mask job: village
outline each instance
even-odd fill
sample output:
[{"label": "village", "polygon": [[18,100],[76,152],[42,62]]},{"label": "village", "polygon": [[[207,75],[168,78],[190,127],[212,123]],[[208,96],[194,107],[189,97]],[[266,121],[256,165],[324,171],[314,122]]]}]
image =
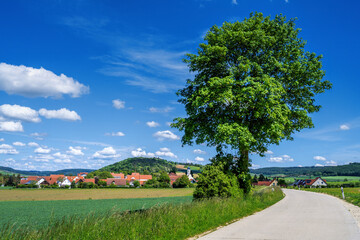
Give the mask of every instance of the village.
[{"label": "village", "polygon": [[[144,186],[146,182],[153,179],[153,175],[143,175],[139,173],[135,172],[131,173],[130,175],[126,175],[122,173],[117,173],[111,172],[112,178],[100,179],[96,177],[92,178],[86,178],[88,174],[87,172],[82,172],[74,176],[66,176],[62,174],[46,176],[28,176],[20,178],[20,188],[32,187],[44,188],[52,186],[56,187],[65,188],[78,187],[91,188],[95,186],[110,187],[137,187]],[[189,167],[186,174],[187,175],[172,172],[168,174],[170,187],[173,187],[175,182],[183,176],[187,177],[190,183],[196,183],[196,181],[192,175]]]}]

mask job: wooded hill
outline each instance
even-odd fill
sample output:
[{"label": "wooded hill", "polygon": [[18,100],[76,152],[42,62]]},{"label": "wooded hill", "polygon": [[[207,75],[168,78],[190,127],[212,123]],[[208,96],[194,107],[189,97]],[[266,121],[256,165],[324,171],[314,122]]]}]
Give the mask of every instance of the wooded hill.
[{"label": "wooded hill", "polygon": [[142,174],[146,174],[157,173],[161,171],[169,172],[172,171],[183,171],[181,172],[187,171],[183,169],[179,169],[175,166],[181,164],[186,167],[187,166],[198,167],[199,170],[191,170],[195,173],[200,171],[200,167],[203,165],[195,164],[190,164],[178,163],[169,161],[159,158],[150,158],[136,157],[134,158],[129,158],[101,168],[100,171],[121,172],[125,174],[129,174],[133,172],[138,172]]},{"label": "wooded hill", "polygon": [[360,163],[351,163],[346,165],[332,166],[317,167],[313,166],[305,167],[271,167],[255,169],[251,169],[250,172],[255,174],[272,175],[276,175],[295,176],[293,177],[305,175],[310,176],[360,176]]},{"label": "wooded hill", "polygon": [[56,175],[60,174],[69,175],[74,175],[74,176],[81,172],[88,172],[95,171],[92,169],[66,169],[54,171],[39,171],[33,170],[35,171],[18,170],[8,167],[4,167],[0,166],[0,172],[5,175],[20,174],[24,176],[48,176],[52,174],[56,174]]}]

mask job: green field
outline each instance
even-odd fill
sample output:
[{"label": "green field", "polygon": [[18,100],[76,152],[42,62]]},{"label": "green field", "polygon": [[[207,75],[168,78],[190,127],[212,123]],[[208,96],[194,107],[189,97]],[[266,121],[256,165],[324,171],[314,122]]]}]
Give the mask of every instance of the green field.
[{"label": "green field", "polygon": [[[360,181],[360,177],[354,176],[326,176],[321,178],[325,179],[328,182],[339,182],[356,181]],[[298,177],[283,177],[288,184],[292,183],[296,180],[294,179],[313,179],[317,177],[318,176],[300,176]],[[269,178],[275,177],[273,176],[266,176]],[[280,177],[280,175],[277,176]]]},{"label": "green field", "polygon": [[[346,201],[351,203],[360,207],[360,188],[344,188],[345,199]],[[304,190],[313,192],[324,193],[335,196],[342,199],[342,195],[341,190],[340,188],[306,188],[308,189],[304,189]]]},{"label": "green field", "polygon": [[0,202],[0,225],[11,224],[16,224],[17,227],[21,224],[28,224],[35,227],[41,227],[49,224],[50,220],[58,220],[64,217],[79,216],[85,216],[91,214],[95,214],[99,215],[108,213],[111,211],[120,211],[146,209],[156,205],[160,205],[168,203],[175,204],[190,202],[192,201],[192,196],[186,196],[182,197],[173,197],[151,198],[123,199],[110,199],[88,200],[69,200],[47,201],[6,201]]}]

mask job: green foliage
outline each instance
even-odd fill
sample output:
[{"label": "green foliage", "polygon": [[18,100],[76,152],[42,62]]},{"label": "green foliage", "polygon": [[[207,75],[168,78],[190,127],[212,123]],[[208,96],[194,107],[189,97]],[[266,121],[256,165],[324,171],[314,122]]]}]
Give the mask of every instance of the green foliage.
[{"label": "green foliage", "polygon": [[107,186],[107,182],[105,181],[98,181],[98,183],[96,183],[100,186],[105,187]]},{"label": "green foliage", "polygon": [[176,180],[173,184],[173,187],[176,188],[182,188],[189,187],[191,183],[188,177],[186,176],[188,175],[182,175],[181,177]]},{"label": "green foliage", "polygon": [[[172,126],[184,132],[182,139],[182,144],[206,144],[211,147],[216,147],[219,156],[228,158],[234,173],[238,178],[239,184],[245,192],[249,191],[250,178],[248,174],[249,160],[249,152],[256,152],[263,156],[270,144],[278,144],[283,140],[292,140],[292,134],[304,128],[310,128],[314,126],[309,114],[319,111],[321,106],[315,104],[315,96],[332,87],[329,81],[322,81],[324,74],[321,62],[322,56],[304,50],[306,42],[299,37],[300,29],[295,29],[295,19],[288,20],[280,14],[274,18],[264,17],[262,13],[255,13],[241,22],[226,22],[220,27],[214,26],[206,33],[205,42],[200,44],[197,54],[188,54],[185,60],[191,72],[196,74],[193,80],[188,80],[185,88],[178,91],[179,102],[185,105],[187,117],[174,119]],[[234,158],[227,157],[226,151],[229,147],[234,153]]]},{"label": "green foliage", "polygon": [[237,180],[235,176],[230,174],[225,174],[222,167],[217,165],[206,165],[202,173],[199,177],[198,182],[196,188],[194,192],[194,198],[197,199],[201,198],[224,197],[237,197],[241,196],[242,189],[240,190]]},{"label": "green foliage", "polygon": [[283,179],[278,179],[278,185],[281,186],[287,186],[287,184],[285,180]]},{"label": "green foliage", "polygon": [[136,180],[133,182],[133,185],[135,188],[140,187],[140,182]]},{"label": "green foliage", "polygon": [[101,171],[120,172],[124,173],[125,174],[130,174],[133,172],[138,172],[142,174],[148,173],[149,174],[159,172],[161,171],[170,172],[175,165],[175,163],[163,159],[157,158],[147,158],[137,157],[135,158],[129,158],[113,164],[104,167],[100,169]]},{"label": "green foliage", "polygon": [[[273,167],[254,169],[249,171],[256,174],[273,175],[278,175],[282,174],[288,176],[298,176],[302,175],[313,176],[324,176],[322,177],[329,176],[360,176],[360,163],[351,163],[346,165],[332,166],[317,167],[313,166],[309,167]],[[342,181],[345,177],[341,179]]]},{"label": "green foliage", "polygon": [[163,171],[157,179],[160,183],[165,183],[170,184],[171,181],[170,178],[167,173],[164,172]]},{"label": "green foliage", "polygon": [[77,187],[75,181],[72,181],[71,184],[71,186],[70,186],[72,189]]},{"label": "green foliage", "polygon": [[102,179],[113,178],[113,177],[109,171],[95,170],[97,171],[95,171],[88,173],[86,177],[84,177],[88,179],[96,177],[100,179]]},{"label": "green foliage", "polygon": [[[172,239],[188,239],[188,238],[225,224],[235,219],[250,215],[275,203],[283,198],[282,190],[276,189],[273,193],[270,189],[251,195],[245,199],[236,198],[203,200],[180,204],[169,204],[156,207],[146,210],[130,212],[124,212],[114,211],[103,215],[95,214],[85,217],[82,215],[75,217],[65,218],[62,220],[56,220],[52,226],[34,230],[25,226],[19,226],[18,228],[10,227],[10,225],[4,226],[0,230],[0,238],[5,240],[10,239],[86,239],[90,240],[95,239]],[[92,209],[96,201],[88,201]],[[144,201],[144,199],[132,199],[132,201],[137,200]],[[115,204],[116,208],[124,204]],[[99,207],[104,201],[97,203]],[[134,204],[130,200],[130,205]],[[66,206],[73,205],[68,203]],[[158,198],[154,203],[160,200]]]}]

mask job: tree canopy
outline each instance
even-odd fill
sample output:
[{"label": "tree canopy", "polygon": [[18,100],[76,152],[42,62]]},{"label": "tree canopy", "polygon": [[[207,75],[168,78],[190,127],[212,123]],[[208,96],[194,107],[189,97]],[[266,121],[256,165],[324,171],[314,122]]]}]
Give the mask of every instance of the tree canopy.
[{"label": "tree canopy", "polygon": [[[185,105],[187,116],[176,118],[172,126],[184,132],[182,139],[183,145],[201,144],[205,143],[209,146],[216,147],[219,157],[214,159],[231,161],[230,167],[238,176],[241,186],[245,187],[242,182],[250,179],[248,173],[249,161],[248,156],[250,152],[259,153],[262,157],[270,144],[278,144],[283,140],[292,140],[292,134],[304,128],[310,128],[314,126],[309,114],[319,111],[321,106],[315,103],[315,95],[331,88],[331,83],[323,79],[325,73],[322,69],[321,55],[305,51],[305,41],[299,37],[300,29],[295,28],[295,19],[287,20],[283,15],[277,15],[273,20],[269,17],[264,17],[262,13],[255,13],[241,22],[225,22],[221,27],[213,26],[207,33],[196,54],[187,54],[185,61],[188,65],[190,71],[195,73],[194,79],[188,79],[185,88],[178,91],[179,102]],[[234,157],[229,157],[226,152],[230,150]]]}]

